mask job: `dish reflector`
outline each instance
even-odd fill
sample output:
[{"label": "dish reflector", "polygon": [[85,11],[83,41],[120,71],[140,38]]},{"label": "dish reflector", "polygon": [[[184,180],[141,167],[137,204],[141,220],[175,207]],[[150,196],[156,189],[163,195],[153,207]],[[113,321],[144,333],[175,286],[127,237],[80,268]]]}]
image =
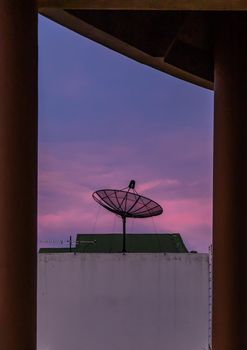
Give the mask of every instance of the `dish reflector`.
[{"label": "dish reflector", "polygon": [[101,205],[108,210],[122,216],[136,218],[143,218],[160,215],[163,211],[162,207],[157,203],[149,198],[145,197],[133,192],[128,191],[118,190],[105,189],[103,190],[99,190],[93,193],[93,199]]}]

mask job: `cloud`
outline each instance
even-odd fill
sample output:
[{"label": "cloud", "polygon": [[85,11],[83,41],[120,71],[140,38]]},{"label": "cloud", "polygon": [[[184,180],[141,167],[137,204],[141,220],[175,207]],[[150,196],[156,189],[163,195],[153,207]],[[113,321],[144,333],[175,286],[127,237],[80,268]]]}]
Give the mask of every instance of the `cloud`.
[{"label": "cloud", "polygon": [[129,228],[137,232],[180,232],[185,239],[189,247],[196,248],[205,251],[209,243],[211,234],[211,202],[210,191],[202,191],[202,184],[206,181],[203,176],[196,179],[192,178],[187,181],[182,178],[155,178],[153,169],[145,168],[145,175],[143,171],[144,165],[138,165],[131,162],[124,172],[118,162],[119,155],[129,154],[129,149],[116,147],[112,149],[105,145],[100,148],[101,152],[96,151],[93,143],[86,145],[87,152],[85,152],[85,143],[75,143],[43,144],[40,156],[39,185],[39,233],[41,238],[63,237],[67,238],[70,233],[83,232],[87,233],[100,232],[121,232],[121,222],[113,215],[101,209],[100,216],[98,212],[99,208],[92,198],[92,191],[102,188],[121,188],[126,187],[130,179],[130,170],[137,174],[137,191],[161,203],[165,210],[164,215],[150,220],[137,220],[128,222]]},{"label": "cloud", "polygon": [[154,189],[167,188],[176,187],[181,183],[176,179],[171,179],[167,178],[169,179],[157,179],[152,181],[146,182],[143,183],[139,185],[138,189],[140,192],[144,192],[149,191]]}]

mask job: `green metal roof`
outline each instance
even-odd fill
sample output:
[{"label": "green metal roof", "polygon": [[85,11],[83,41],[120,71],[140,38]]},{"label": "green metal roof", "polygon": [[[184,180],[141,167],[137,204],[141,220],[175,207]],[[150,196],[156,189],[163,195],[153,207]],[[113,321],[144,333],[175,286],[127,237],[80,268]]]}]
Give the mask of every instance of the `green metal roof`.
[{"label": "green metal roof", "polygon": [[[188,252],[181,237],[177,232],[172,234],[126,234],[126,244],[127,252],[132,253],[159,253],[163,252],[172,253],[184,253]],[[122,234],[78,234],[76,241],[76,248],[72,248],[72,252],[85,253],[122,253]],[[61,253],[70,252],[69,248],[42,248],[38,251],[41,253]]]}]

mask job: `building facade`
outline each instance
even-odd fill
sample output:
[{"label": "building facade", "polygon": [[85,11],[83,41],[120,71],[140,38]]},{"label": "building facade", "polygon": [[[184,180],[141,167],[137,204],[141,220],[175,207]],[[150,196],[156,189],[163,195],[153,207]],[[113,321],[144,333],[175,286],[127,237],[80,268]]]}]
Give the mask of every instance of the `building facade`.
[{"label": "building facade", "polygon": [[199,350],[208,349],[208,254],[155,252],[151,253],[82,253],[53,253],[39,253],[38,264],[38,350],[96,350],[100,349],[115,350],[165,350]]}]

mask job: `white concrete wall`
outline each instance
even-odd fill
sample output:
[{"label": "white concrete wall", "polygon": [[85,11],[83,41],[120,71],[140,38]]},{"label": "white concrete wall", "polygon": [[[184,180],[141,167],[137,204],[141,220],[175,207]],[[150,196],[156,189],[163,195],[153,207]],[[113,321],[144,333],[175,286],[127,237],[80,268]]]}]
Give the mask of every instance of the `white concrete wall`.
[{"label": "white concrete wall", "polygon": [[38,350],[186,350],[198,350],[207,349],[208,333],[208,254],[137,254],[39,254],[38,269],[39,273],[38,286]]}]

